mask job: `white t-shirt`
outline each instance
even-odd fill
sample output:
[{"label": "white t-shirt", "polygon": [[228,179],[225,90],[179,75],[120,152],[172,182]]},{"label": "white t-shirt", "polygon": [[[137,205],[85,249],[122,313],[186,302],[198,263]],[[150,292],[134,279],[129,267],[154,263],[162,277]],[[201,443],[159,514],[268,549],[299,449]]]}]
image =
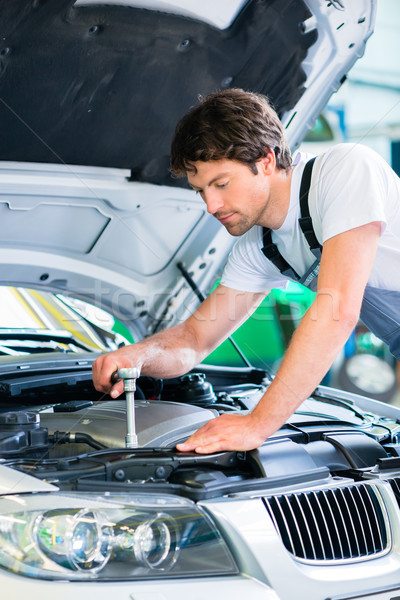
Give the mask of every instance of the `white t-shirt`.
[{"label": "white t-shirt", "polygon": [[[318,156],[314,164],[309,195],[309,206],[315,233],[321,245],[330,238],[351,229],[376,221],[381,221],[381,235],[375,260],[368,283],[375,287],[400,291],[400,179],[383,159],[376,152],[365,146],[353,144],[339,144]],[[262,227],[255,226],[240,238],[231,251],[221,282],[225,286],[239,290],[254,292],[266,292],[273,288],[285,288],[289,280],[262,254]],[[309,155],[298,153],[294,158],[289,209],[283,225],[272,233],[272,240],[278,247],[281,254],[300,276],[316,261],[297,222],[300,216],[299,193],[302,174]]]}]

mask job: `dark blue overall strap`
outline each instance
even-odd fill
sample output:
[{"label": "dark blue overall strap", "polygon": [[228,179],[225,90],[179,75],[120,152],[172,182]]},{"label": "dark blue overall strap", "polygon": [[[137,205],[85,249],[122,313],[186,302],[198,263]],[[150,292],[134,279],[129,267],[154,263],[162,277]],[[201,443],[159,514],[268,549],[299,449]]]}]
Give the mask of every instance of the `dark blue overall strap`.
[{"label": "dark blue overall strap", "polygon": [[314,231],[312,220],[309,209],[309,193],[312,171],[316,156],[306,163],[303,173],[300,188],[300,212],[301,216],[298,221],[303,233],[307,240],[311,251],[318,249],[322,251],[322,247],[317,238]]},{"label": "dark blue overall strap", "polygon": [[[308,198],[313,166],[315,161],[315,157],[306,163],[301,180],[300,191],[300,213],[299,224],[308,243],[311,251],[315,254],[316,248],[319,252],[322,248],[315,235],[309,209]],[[278,269],[282,274],[290,278],[297,280],[301,279],[300,275],[293,269],[280,253],[278,247],[272,240],[272,232],[270,228],[263,228],[263,246],[261,249],[267,259],[271,261]]]},{"label": "dark blue overall strap", "polygon": [[297,280],[301,279],[297,273],[289,264],[284,258],[279,251],[278,247],[272,240],[271,228],[263,228],[263,246],[261,249],[266,258],[271,261],[278,270],[284,275],[288,277]]}]

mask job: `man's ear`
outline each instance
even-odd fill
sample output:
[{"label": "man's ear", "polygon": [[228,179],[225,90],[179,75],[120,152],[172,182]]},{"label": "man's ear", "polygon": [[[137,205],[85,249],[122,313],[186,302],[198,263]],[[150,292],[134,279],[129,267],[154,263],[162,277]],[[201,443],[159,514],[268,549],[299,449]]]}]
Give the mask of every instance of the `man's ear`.
[{"label": "man's ear", "polygon": [[270,176],[273,172],[275,170],[276,164],[276,158],[274,152],[271,150],[267,150],[266,148],[266,156],[262,157],[260,160],[260,165],[262,169],[262,171],[265,175]]}]

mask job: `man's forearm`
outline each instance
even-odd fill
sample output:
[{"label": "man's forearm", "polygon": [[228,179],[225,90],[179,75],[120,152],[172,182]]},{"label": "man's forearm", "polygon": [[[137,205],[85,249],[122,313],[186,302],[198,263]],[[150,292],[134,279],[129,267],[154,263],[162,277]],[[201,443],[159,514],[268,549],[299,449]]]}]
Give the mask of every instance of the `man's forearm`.
[{"label": "man's forearm", "polygon": [[304,400],[308,398],[327,372],[355,326],[357,319],[354,314],[350,317],[334,318],[331,311],[324,303],[324,299],[318,304],[318,300],[303,318],[294,335],[280,367],[273,381],[253,412],[253,416],[261,427],[265,428],[266,437],[270,435],[279,428]]},{"label": "man's forearm", "polygon": [[[140,369],[142,374],[162,378],[170,378],[184,374],[200,362],[222,342],[232,330],[247,318],[263,298],[264,294],[245,293],[222,286],[218,286],[185,322],[139,342],[110,353],[102,355],[93,362],[93,381],[96,389],[101,392],[110,393],[112,397],[116,397],[123,392],[122,382],[111,385],[111,374],[118,369],[126,367],[136,367]],[[234,320],[232,316],[232,308],[234,309]]]},{"label": "man's forearm", "polygon": [[123,382],[111,383],[112,374],[120,368],[135,367],[139,369],[142,374],[162,378],[169,378],[181,375],[185,373],[201,360],[202,355],[198,348],[198,344],[195,333],[188,324],[184,323],[159,333],[135,344],[122,347],[116,351],[99,356],[93,363],[93,381],[97,390],[108,393],[114,398],[118,397],[123,391]]},{"label": "man's forearm", "polygon": [[132,356],[140,366],[142,374],[162,378],[169,378],[181,375],[185,373],[198,363],[203,357],[198,348],[196,337],[193,331],[184,323],[154,335],[126,349],[129,354],[129,349]]}]

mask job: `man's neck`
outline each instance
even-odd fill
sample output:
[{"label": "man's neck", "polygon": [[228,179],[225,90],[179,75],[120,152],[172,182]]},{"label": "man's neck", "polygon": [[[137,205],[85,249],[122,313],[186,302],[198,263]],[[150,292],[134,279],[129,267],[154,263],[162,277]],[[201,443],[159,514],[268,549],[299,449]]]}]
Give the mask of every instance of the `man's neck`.
[{"label": "man's neck", "polygon": [[293,169],[293,167],[288,170],[276,170],[271,178],[270,198],[268,214],[267,214],[265,219],[268,223],[260,222],[261,225],[273,229],[279,229],[283,224],[288,213],[290,202],[291,185]]}]

